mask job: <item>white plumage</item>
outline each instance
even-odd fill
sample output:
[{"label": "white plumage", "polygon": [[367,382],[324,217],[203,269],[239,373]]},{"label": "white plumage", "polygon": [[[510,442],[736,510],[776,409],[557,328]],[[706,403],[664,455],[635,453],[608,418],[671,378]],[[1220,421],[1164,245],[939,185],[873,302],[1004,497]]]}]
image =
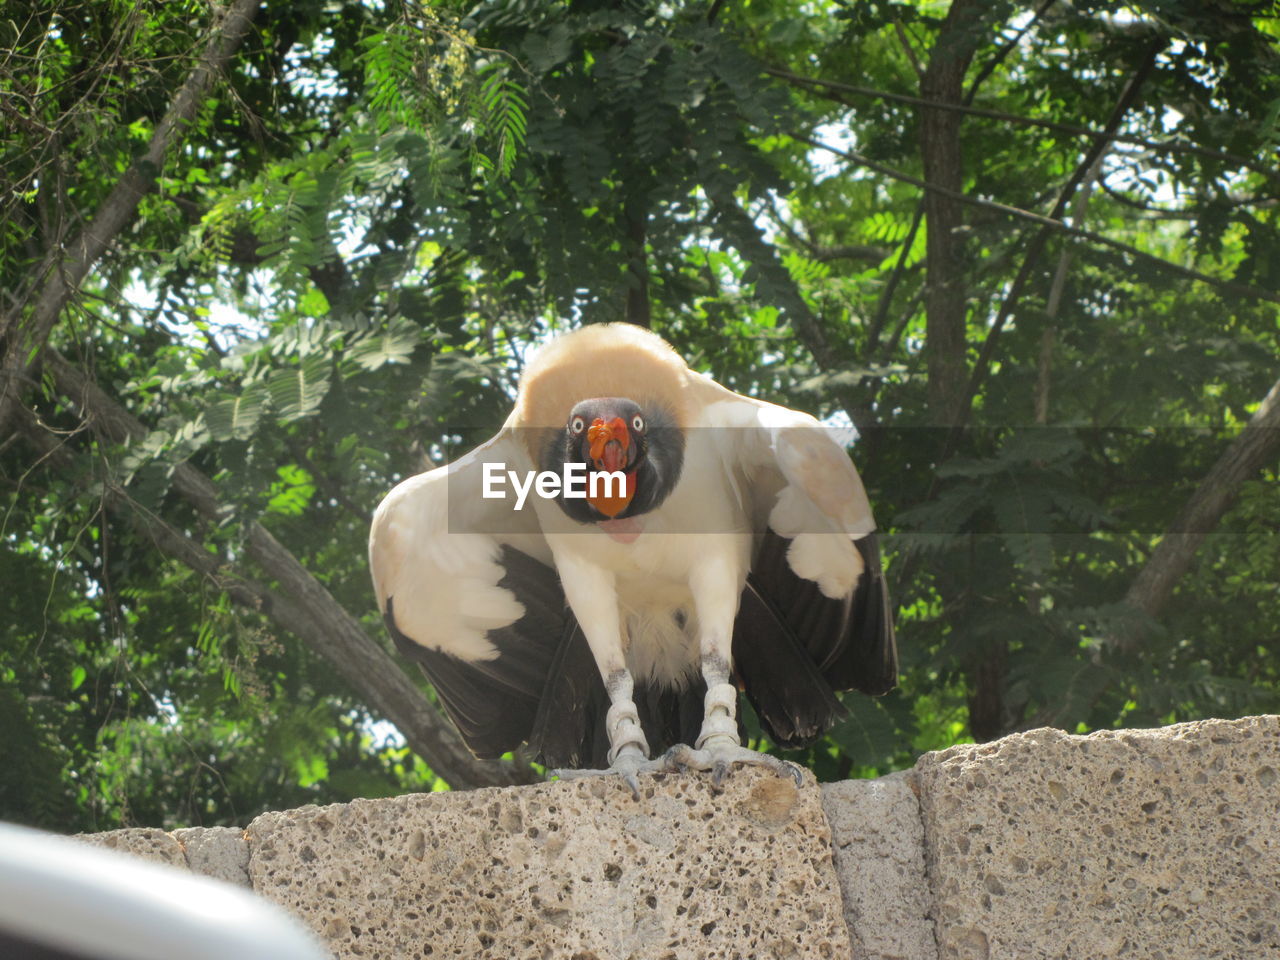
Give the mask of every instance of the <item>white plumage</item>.
[{"label": "white plumage", "polygon": [[[397,485],[377,509],[371,530],[370,561],[379,604],[399,648],[420,661],[473,751],[494,757],[526,740],[552,765],[608,764],[634,782],[634,772],[647,768],[650,745],[676,747],[668,762],[722,770],[731,761],[776,761],[741,748],[736,719],[736,681],[753,702],[767,732],[780,744],[799,744],[821,734],[843,711],[833,692],[854,687],[875,694],[894,685],[896,649],[869,503],[847,453],[807,414],[737,395],[693,371],[659,337],[637,327],[599,324],[564,336],[545,347],[527,367],[512,415],[493,439],[465,458]],[[578,500],[532,496],[525,507],[481,496],[485,462],[524,472],[585,462],[588,469],[623,469],[633,492],[619,499]]]}]

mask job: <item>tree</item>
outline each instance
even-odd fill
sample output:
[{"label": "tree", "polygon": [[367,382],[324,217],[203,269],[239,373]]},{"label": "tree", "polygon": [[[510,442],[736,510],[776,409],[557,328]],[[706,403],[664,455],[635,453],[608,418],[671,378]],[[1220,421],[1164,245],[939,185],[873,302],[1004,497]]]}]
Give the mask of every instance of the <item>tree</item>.
[{"label": "tree", "polygon": [[[1276,176],[1277,24],[1261,4],[835,3],[820,16],[801,3],[489,2],[478,7],[234,4],[216,20],[173,5],[135,5],[123,20],[88,1],[20,4],[3,37],[5,287],[0,467],[7,489],[0,703],[7,731],[0,816],[61,827],[241,821],[266,807],[416,789],[518,782],[537,776],[524,757],[474,762],[430,702],[431,691],[392,659],[370,600],[363,545],[370,509],[395,480],[491,434],[504,416],[528,346],[567,324],[619,318],[652,326],[723,383],[860,428],[854,454],[887,531],[905,671],[901,689],[878,701],[850,698],[851,718],[800,758],[826,779],[909,765],[918,751],[1049,722],[1072,730],[1277,709],[1280,678],[1264,652],[1276,637],[1275,403],[1259,406],[1276,379]],[[380,738],[389,719],[407,743]]]}]

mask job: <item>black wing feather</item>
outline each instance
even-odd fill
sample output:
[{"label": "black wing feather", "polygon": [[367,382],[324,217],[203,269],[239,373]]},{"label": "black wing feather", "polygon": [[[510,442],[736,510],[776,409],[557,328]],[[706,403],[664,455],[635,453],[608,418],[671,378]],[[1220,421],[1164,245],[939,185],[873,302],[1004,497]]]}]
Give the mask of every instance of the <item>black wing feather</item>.
[{"label": "black wing feather", "polygon": [[509,626],[487,632],[499,655],[490,660],[472,661],[419,645],[399,631],[394,620],[394,597],[388,597],[384,619],[399,651],[419,663],[468,747],[480,758],[493,759],[519,746],[529,738],[548,684],[548,676],[563,646],[571,641],[577,625],[567,607],[555,569],[511,546],[503,546],[501,560],[506,573],[498,585],[513,592],[525,607],[525,615]]},{"label": "black wing feather", "polygon": [[856,689],[868,695],[879,696],[896,687],[898,672],[898,657],[890,598],[880,559],[878,538],[873,534],[854,542],[864,561],[865,569],[854,594],[849,625],[844,635],[845,641],[832,644],[831,655],[823,666],[824,674],[837,690]]},{"label": "black wing feather", "polygon": [[745,693],[769,738],[782,747],[797,747],[811,742],[847,713],[786,618],[759,588],[754,570],[743,593],[734,627],[733,652],[735,667]]},{"label": "black wing feather", "polygon": [[[576,619],[572,624],[572,634],[562,645],[547,677],[547,685],[529,742],[542,762],[553,768],[604,768],[608,762],[609,744],[605,722],[610,702],[597,665]],[[703,718],[703,688],[696,683],[675,689],[637,680],[633,696],[651,754],[656,756],[677,743],[693,743],[700,731]]]},{"label": "black wing feather", "polygon": [[537,757],[549,767],[580,768],[590,766],[602,766],[609,747],[605,725],[605,718],[609,705],[608,695],[585,637],[572,612],[566,609],[567,628],[546,677],[539,710],[532,725],[529,742]]},{"label": "black wing feather", "polygon": [[[506,545],[500,558],[506,572],[499,585],[512,591],[526,608],[519,621],[487,634],[499,653],[493,660],[470,661],[416,644],[396,628],[393,598],[388,598],[384,620],[400,652],[419,663],[469,748],[480,758],[496,758],[528,741],[537,759],[551,767],[605,766],[609,745],[604,723],[610,700],[581,629],[566,603],[558,576],[553,567]],[[867,567],[851,599],[827,599],[815,583],[796,576],[785,559],[789,541],[770,531],[762,537],[740,604],[734,629],[733,654],[738,675],[768,737],[783,747],[801,746],[815,740],[846,713],[835,692],[852,688],[876,696],[896,684],[897,658],[889,599],[874,535],[855,541]],[[702,687],[697,682],[680,688],[665,688],[638,682],[634,698],[654,756],[673,744],[694,742],[703,720]]]},{"label": "black wing feather", "polygon": [[[509,626],[487,632],[499,655],[490,660],[470,661],[416,644],[395,626],[393,598],[388,598],[384,621],[401,654],[419,663],[470,750],[483,759],[496,758],[528,741],[536,759],[550,767],[605,767],[609,748],[605,719],[610,703],[599,670],[581,629],[567,604],[555,569],[509,546],[505,546],[500,560],[506,572],[499,586],[512,591],[525,608],[525,615]],[[640,682],[634,691],[645,734],[655,754],[678,742],[692,742],[701,727],[703,704],[702,688],[666,689]]]},{"label": "black wing feather", "polygon": [[897,653],[889,601],[874,534],[854,542],[867,566],[852,595],[839,601],[824,596],[816,583],[796,575],[785,558],[790,541],[769,530],[761,539],[740,604],[734,635],[734,660],[746,694],[771,739],[783,746],[802,746],[818,738],[846,712],[834,693],[852,688],[875,696],[886,692],[897,683]]}]

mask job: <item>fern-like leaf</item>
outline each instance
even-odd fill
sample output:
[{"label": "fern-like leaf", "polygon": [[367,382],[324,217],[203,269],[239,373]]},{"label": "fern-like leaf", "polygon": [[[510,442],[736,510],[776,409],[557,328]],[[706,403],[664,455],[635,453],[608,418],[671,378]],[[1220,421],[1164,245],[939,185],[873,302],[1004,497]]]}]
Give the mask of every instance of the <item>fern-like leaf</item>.
[{"label": "fern-like leaf", "polygon": [[480,98],[483,111],[483,126],[496,142],[495,157],[484,157],[490,167],[502,177],[508,177],[526,140],[528,103],[523,87],[508,77],[504,65],[492,62],[484,67],[481,76]]},{"label": "fern-like leaf", "polygon": [[323,353],[314,353],[305,357],[299,367],[274,371],[267,380],[267,388],[274,411],[279,419],[286,422],[305,418],[316,413],[330,386],[330,372],[329,358]]},{"label": "fern-like leaf", "polygon": [[206,422],[213,439],[219,441],[232,440],[247,440],[253,435],[264,411],[266,400],[266,390],[260,382],[247,388],[238,396],[226,398],[211,405],[206,412]]}]

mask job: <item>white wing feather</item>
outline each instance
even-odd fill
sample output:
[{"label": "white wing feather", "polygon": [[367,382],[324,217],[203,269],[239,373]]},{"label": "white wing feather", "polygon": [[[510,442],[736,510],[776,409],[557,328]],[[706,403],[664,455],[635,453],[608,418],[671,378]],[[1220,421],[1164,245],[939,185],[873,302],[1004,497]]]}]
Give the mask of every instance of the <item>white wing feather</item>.
[{"label": "white wing feather", "polygon": [[499,561],[503,544],[509,544],[549,563],[550,554],[530,506],[516,513],[509,501],[480,498],[483,464],[497,461],[512,469],[529,470],[526,453],[506,430],[459,461],[404,480],[387,495],[374,513],[370,538],[370,565],[380,608],[385,613],[390,598],[397,630],[418,644],[471,661],[491,660],[498,652],[486,636],[489,631],[513,624],[525,611],[512,592],[498,585],[506,572]]},{"label": "white wing feather", "polygon": [[791,542],[787,554],[788,564],[797,575],[817,583],[823,594],[835,600],[845,597],[854,589],[865,565],[853,542],[875,531],[875,523],[862,481],[849,457],[830,431],[809,414],[737,395],[707,380],[706,389],[714,388],[718,397],[704,408],[699,426],[708,428],[714,441],[722,446],[725,465],[740,472],[739,486],[749,491],[755,530],[762,532],[765,525]]}]

